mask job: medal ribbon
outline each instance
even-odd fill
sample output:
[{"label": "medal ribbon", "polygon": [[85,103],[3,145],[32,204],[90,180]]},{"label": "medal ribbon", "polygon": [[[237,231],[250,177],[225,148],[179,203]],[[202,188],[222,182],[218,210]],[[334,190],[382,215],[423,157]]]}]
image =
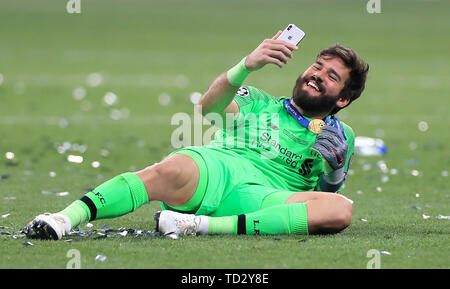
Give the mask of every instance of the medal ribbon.
[{"label": "medal ribbon", "polygon": [[[309,125],[310,121],[303,116],[302,115],[290,102],[291,99],[287,99],[283,102],[286,109],[289,114],[296,119],[298,123],[299,123],[306,128],[309,128]],[[346,138],[343,128],[339,120],[334,115],[333,117],[327,116],[324,120],[325,124],[328,125],[333,126],[339,129],[342,133],[346,140]]]}]

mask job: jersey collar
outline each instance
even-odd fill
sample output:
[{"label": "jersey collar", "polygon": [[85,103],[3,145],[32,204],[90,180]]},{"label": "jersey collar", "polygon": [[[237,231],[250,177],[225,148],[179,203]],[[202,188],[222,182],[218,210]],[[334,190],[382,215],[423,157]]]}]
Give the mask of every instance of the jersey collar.
[{"label": "jersey collar", "polygon": [[[308,129],[310,121],[312,120],[304,116],[293,106],[291,102],[292,98],[290,99],[285,99],[283,103],[285,108],[290,115],[296,119],[299,124]],[[345,134],[343,128],[339,120],[334,115],[332,116],[328,116],[323,119],[326,125],[334,126],[340,130],[346,139]]]}]

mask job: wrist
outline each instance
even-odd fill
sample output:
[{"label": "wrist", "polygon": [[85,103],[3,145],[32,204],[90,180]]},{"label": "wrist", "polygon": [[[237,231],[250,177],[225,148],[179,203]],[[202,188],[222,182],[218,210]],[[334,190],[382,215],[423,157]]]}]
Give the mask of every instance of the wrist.
[{"label": "wrist", "polygon": [[337,192],[341,187],[344,182],[345,178],[344,168],[340,168],[342,169],[335,170],[329,173],[325,173],[325,172],[319,177],[318,186],[319,190],[326,192]]},{"label": "wrist", "polygon": [[324,174],[329,174],[333,172],[334,171],[332,167],[329,164],[324,158],[322,158],[322,162],[324,171]]},{"label": "wrist", "polygon": [[249,71],[245,65],[246,56],[239,63],[227,71],[227,78],[230,84],[234,86],[241,86],[247,77],[251,72],[250,69]]},{"label": "wrist", "polygon": [[342,168],[335,170],[328,171],[328,172],[324,170],[323,178],[327,183],[332,184],[337,184],[342,183],[345,178],[344,168],[342,166]]}]

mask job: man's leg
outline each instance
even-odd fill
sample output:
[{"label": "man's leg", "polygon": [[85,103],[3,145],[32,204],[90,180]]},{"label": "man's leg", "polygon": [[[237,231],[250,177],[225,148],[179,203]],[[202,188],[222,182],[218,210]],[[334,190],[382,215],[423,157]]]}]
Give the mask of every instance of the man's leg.
[{"label": "man's leg", "polygon": [[199,169],[195,161],[190,157],[184,154],[178,153],[169,157],[160,163],[155,164],[135,173],[143,183],[147,192],[149,201],[161,201],[171,206],[179,206],[184,204],[190,200],[194,194],[198,185],[199,179]]},{"label": "man's leg", "polygon": [[135,173],[128,173],[122,174],[102,184],[84,196],[56,214],[39,215],[31,224],[29,235],[36,237],[59,239],[71,229],[83,223],[99,219],[118,217],[133,211],[149,201],[157,200],[175,206],[181,205],[190,200],[196,190],[199,178],[199,170],[193,159],[188,156],[180,154],[174,154],[163,161]]},{"label": "man's leg", "polygon": [[352,220],[353,206],[352,207],[353,201],[345,197],[345,196],[333,193],[323,192],[302,192],[292,195],[286,202],[286,204],[306,202],[308,221],[308,230],[310,234],[336,233],[350,226]]},{"label": "man's leg", "polygon": [[[296,193],[283,191],[270,194],[265,199],[262,205],[262,209],[254,212],[237,216],[213,218],[209,218],[210,228],[213,228],[213,233],[222,233],[226,232],[230,233],[255,234],[303,234],[334,233],[339,232],[350,225],[352,216],[352,203],[346,198],[340,195],[323,192],[300,192]],[[227,219],[229,225],[226,229],[219,224]],[[213,227],[220,227],[220,231],[215,232]],[[234,220],[232,228],[230,221],[233,217]]]},{"label": "man's leg", "polygon": [[[197,216],[167,212],[162,212],[159,218],[159,228],[162,224],[162,233],[166,230],[180,232],[186,231],[191,232],[196,231],[189,227],[190,226],[197,228],[199,224],[203,224],[202,228],[205,228],[205,222],[207,230],[196,230],[200,234],[310,234],[333,233],[339,232],[350,225],[352,216],[352,202],[348,199],[340,195],[323,192],[301,192],[297,193],[289,192],[277,192],[268,196],[264,202],[262,209],[254,212],[239,215],[219,217]],[[182,227],[179,231],[170,224],[172,220],[179,224],[187,224],[186,228]],[[178,218],[179,219],[187,218],[191,221],[186,222],[175,221]]]}]

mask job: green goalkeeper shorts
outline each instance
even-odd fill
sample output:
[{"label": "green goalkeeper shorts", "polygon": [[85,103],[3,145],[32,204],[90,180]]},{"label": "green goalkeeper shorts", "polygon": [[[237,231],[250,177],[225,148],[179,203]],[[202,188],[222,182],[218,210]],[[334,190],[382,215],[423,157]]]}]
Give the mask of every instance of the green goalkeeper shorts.
[{"label": "green goalkeeper shorts", "polygon": [[186,204],[175,207],[168,206],[167,204],[161,203],[162,210],[167,209],[199,215],[222,216],[227,216],[243,214],[253,212],[266,207],[284,203],[294,192],[281,188],[274,188],[267,179],[267,176],[260,171],[248,160],[244,157],[229,150],[221,149],[217,149],[213,147],[202,146],[200,147],[188,147],[175,151],[169,155],[178,154],[183,154],[192,158],[196,163],[199,169],[200,174],[198,187],[193,197]]}]

